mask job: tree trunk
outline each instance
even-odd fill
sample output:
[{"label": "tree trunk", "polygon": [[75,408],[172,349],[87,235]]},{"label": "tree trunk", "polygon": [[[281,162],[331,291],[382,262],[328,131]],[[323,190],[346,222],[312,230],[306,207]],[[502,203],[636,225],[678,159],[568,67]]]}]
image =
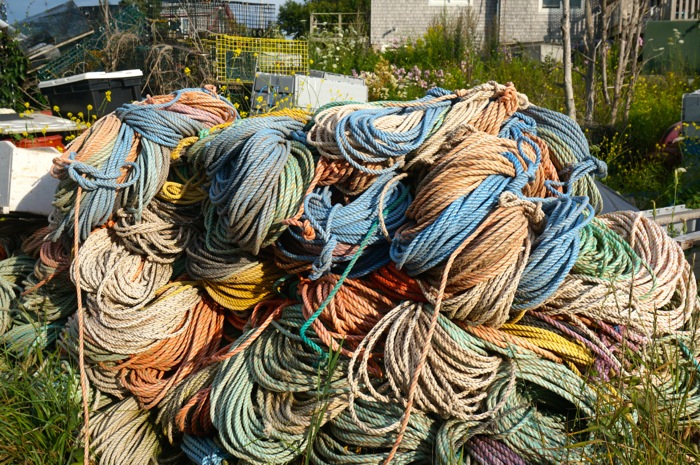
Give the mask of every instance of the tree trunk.
[{"label": "tree trunk", "polygon": [[600,31],[599,40],[600,38],[601,68],[601,75],[603,94],[606,104],[609,106],[611,102],[608,87],[607,67],[608,61],[608,50],[607,43],[609,31],[609,20],[607,0],[601,0]]},{"label": "tree trunk", "polygon": [[634,19],[633,35],[634,45],[632,51],[630,75],[627,98],[625,104],[623,119],[625,123],[629,120],[629,115],[635,92],[636,84],[643,67],[643,63],[639,64],[639,59],[642,49],[642,45],[639,40],[644,27],[644,16],[649,7],[649,0],[641,0],[637,13]]},{"label": "tree trunk", "polygon": [[596,55],[595,36],[594,19],[592,11],[591,0],[585,0],[585,14],[586,26],[585,45],[586,61],[587,63],[585,80],[586,84],[586,110],[584,119],[584,123],[588,125],[592,124],[594,116],[596,97],[596,76],[595,72],[596,64]]},{"label": "tree trunk", "polygon": [[572,79],[571,43],[570,28],[570,0],[563,0],[563,8],[562,23],[561,27],[563,39],[564,67],[564,81],[566,105],[568,116],[575,120],[576,118],[576,112],[573,88]]},{"label": "tree trunk", "polygon": [[631,45],[630,41],[632,33],[630,26],[631,18],[635,16],[634,10],[637,6],[636,2],[632,1],[633,12],[630,18],[625,19],[621,5],[617,5],[620,11],[618,25],[619,25],[620,39],[619,53],[613,90],[612,105],[609,125],[613,125],[616,123],[621,102],[622,96],[622,90],[629,60]]},{"label": "tree trunk", "polygon": [[100,0],[99,4],[101,8],[102,12],[104,25],[105,29],[105,34],[108,38],[111,32],[110,29],[110,19],[109,0]]}]

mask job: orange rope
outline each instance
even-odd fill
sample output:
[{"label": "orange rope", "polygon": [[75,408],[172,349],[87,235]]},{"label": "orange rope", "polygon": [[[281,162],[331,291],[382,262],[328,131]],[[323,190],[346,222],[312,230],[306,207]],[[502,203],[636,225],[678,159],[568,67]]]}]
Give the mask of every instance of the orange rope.
[{"label": "orange rope", "polygon": [[146,410],[155,407],[170,389],[190,374],[198,370],[207,363],[208,358],[218,351],[223,337],[224,321],[224,310],[204,296],[185,317],[177,336],[162,341],[147,351],[133,356],[113,369],[120,370],[122,384],[133,393]]}]

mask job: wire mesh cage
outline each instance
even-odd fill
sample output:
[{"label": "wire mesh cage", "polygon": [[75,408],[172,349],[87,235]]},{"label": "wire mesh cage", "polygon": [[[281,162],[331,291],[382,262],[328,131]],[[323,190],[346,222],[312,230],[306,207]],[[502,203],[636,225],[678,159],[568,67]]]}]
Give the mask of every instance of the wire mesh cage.
[{"label": "wire mesh cage", "polygon": [[[104,70],[103,53],[106,46],[106,38],[102,31],[97,31],[61,52],[60,56],[48,62],[38,69],[37,75],[40,80],[48,80],[81,73]],[[130,33],[139,38],[146,37],[148,29],[146,17],[136,7],[125,7],[118,10],[114,15],[110,16],[110,29]],[[136,67],[142,51],[138,50],[130,56],[131,60],[127,60],[123,63],[122,69],[128,69]]]},{"label": "wire mesh cage", "polygon": [[224,33],[229,34],[237,32],[236,24],[227,1],[198,2],[189,0],[169,0],[162,2],[161,19],[167,21],[170,38],[179,38],[190,37],[204,33]]},{"label": "wire mesh cage", "polygon": [[245,28],[245,34],[238,32],[237,35],[257,37],[262,37],[266,35],[275,22],[276,12],[275,4],[267,3],[239,1],[230,1],[228,4],[236,23]]},{"label": "wire mesh cage", "polygon": [[214,49],[216,67],[217,81],[224,82],[252,83],[255,77],[256,72],[262,72],[286,75],[303,74],[308,74],[309,69],[308,50],[308,41],[294,40],[258,38],[224,35],[217,35],[212,44]]}]

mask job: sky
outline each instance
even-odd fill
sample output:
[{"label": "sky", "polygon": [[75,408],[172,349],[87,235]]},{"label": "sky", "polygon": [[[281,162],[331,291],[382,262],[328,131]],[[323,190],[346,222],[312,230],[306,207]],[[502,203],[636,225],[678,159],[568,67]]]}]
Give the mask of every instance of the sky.
[{"label": "sky", "polygon": [[[11,25],[14,22],[42,12],[48,9],[64,3],[69,0],[5,0],[7,7],[8,21]],[[99,0],[74,0],[77,6],[93,5],[97,5]],[[264,3],[273,3],[279,7],[286,0],[263,0]],[[110,4],[118,4],[119,0],[110,0]],[[256,2],[256,0],[248,0],[252,2]]]}]

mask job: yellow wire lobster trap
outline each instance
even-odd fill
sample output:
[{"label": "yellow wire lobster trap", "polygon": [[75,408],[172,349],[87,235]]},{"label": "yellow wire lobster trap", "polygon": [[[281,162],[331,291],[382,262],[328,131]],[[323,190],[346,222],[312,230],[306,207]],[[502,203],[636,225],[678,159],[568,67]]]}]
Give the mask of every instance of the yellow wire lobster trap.
[{"label": "yellow wire lobster trap", "polygon": [[224,83],[253,83],[257,72],[291,75],[298,74],[309,74],[308,41],[261,38],[255,38],[225,35],[216,35],[213,44],[215,51],[217,81]]}]

